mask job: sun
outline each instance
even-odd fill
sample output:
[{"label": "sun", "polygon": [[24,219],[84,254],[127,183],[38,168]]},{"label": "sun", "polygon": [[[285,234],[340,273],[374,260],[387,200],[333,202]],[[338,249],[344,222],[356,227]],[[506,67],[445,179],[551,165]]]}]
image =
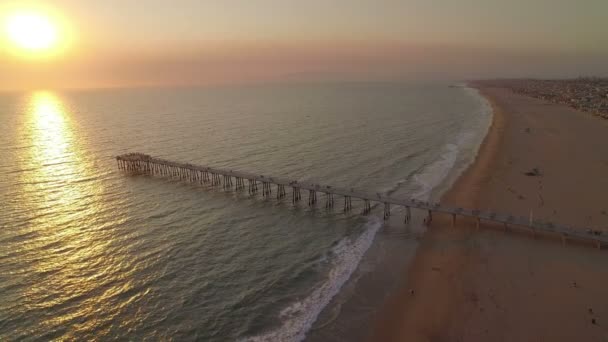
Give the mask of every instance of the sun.
[{"label": "sun", "polygon": [[8,40],[17,48],[29,52],[47,52],[58,46],[58,42],[59,34],[57,25],[53,22],[51,18],[41,13],[31,12],[14,13],[8,16],[5,21],[5,29]]}]

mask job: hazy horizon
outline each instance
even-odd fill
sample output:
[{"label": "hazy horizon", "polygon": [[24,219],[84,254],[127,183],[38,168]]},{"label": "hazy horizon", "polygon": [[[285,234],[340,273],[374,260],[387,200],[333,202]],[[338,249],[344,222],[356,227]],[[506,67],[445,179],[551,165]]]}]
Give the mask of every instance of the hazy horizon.
[{"label": "hazy horizon", "polygon": [[585,76],[608,76],[608,40],[607,29],[602,16],[608,9],[608,2],[587,0],[584,5],[563,1],[540,0],[532,4],[520,0],[508,2],[472,0],[458,3],[429,4],[421,0],[404,2],[392,1],[377,4],[370,0],[342,1],[327,4],[321,1],[300,2],[267,0],[254,4],[243,1],[228,1],[217,4],[186,0],[175,3],[163,0],[147,1],[144,6],[136,1],[57,0],[51,4],[43,1],[7,1],[0,5],[0,19],[16,9],[31,9],[48,14],[63,28],[58,40],[64,40],[65,48],[51,56],[16,56],[3,38],[0,65],[0,90],[11,90],[39,88],[77,88],[202,85],[288,81],[358,81],[464,79],[515,77],[555,78]]}]

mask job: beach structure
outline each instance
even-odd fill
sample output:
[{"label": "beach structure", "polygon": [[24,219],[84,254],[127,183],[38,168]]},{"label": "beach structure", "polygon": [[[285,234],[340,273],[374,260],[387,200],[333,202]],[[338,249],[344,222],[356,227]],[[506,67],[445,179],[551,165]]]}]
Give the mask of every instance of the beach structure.
[{"label": "beach structure", "polygon": [[307,193],[308,206],[316,206],[320,195],[324,197],[325,208],[334,208],[335,198],[342,198],[344,213],[353,210],[352,199],[360,201],[362,205],[362,214],[367,215],[371,212],[372,203],[383,205],[385,221],[391,216],[391,207],[401,207],[405,209],[404,222],[409,223],[412,217],[412,209],[423,210],[426,215],[425,222],[430,224],[435,214],[451,215],[453,227],[458,217],[466,217],[474,219],[477,230],[485,222],[501,225],[506,232],[511,227],[517,227],[529,230],[535,236],[539,234],[551,234],[559,236],[564,244],[569,240],[576,240],[591,243],[598,248],[608,243],[608,235],[593,229],[584,229],[518,216],[474,209],[468,209],[412,199],[395,198],[378,193],[362,191],[352,188],[344,188],[286,179],[284,178],[216,168],[166,160],[139,153],[128,153],[116,157],[118,168],[130,173],[176,178],[185,181],[217,187],[221,186],[224,190],[247,191],[251,195],[256,195],[259,191],[264,198],[271,198],[274,188],[276,199],[281,200],[287,196],[287,189],[291,189],[291,199],[294,204],[302,200],[302,193]]}]

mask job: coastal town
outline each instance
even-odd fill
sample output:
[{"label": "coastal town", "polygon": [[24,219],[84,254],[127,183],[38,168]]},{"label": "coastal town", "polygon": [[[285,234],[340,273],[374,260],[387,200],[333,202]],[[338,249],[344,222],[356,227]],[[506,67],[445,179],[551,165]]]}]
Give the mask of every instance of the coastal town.
[{"label": "coastal town", "polygon": [[496,81],[499,85],[510,89],[517,93],[532,97],[541,99],[556,103],[563,104],[581,111],[588,112],[592,114],[608,120],[608,78],[574,78],[576,79],[552,80],[524,79],[504,80]]}]

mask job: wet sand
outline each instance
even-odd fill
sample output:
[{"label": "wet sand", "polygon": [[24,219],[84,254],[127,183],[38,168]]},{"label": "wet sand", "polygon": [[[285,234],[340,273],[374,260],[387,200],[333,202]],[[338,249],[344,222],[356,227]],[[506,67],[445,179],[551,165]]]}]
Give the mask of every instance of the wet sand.
[{"label": "wet sand", "polygon": [[[452,229],[448,217],[437,216],[422,242],[412,264],[403,271],[405,286],[388,300],[374,327],[374,341],[608,341],[608,251],[574,243],[563,246],[558,238],[547,237],[533,238],[530,234],[504,231],[486,224],[479,232],[475,231],[473,222],[462,219]],[[591,226],[608,230],[608,122],[566,107],[515,94],[506,89],[494,88],[488,83],[473,83],[492,104],[494,111],[493,123],[481,147],[475,162],[442,198],[442,202],[528,216],[582,227]],[[532,177],[523,174],[537,167],[542,176]]]}]

